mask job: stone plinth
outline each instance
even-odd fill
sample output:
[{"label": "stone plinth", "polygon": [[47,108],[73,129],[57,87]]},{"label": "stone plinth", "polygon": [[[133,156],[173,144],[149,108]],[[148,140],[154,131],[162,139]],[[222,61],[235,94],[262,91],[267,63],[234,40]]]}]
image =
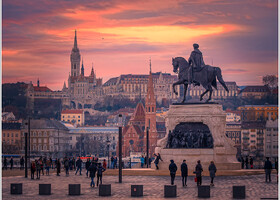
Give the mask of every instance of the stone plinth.
[{"label": "stone plinth", "polygon": [[[214,162],[218,170],[236,170],[241,168],[241,164],[237,161],[236,156],[237,149],[234,147],[234,143],[231,139],[227,138],[225,134],[226,118],[226,113],[222,109],[222,105],[213,103],[204,104],[200,103],[195,103],[191,104],[185,104],[171,105],[166,117],[166,136],[157,142],[157,146],[155,150],[156,153],[160,153],[163,162],[159,161],[159,166],[160,170],[167,170],[171,159],[173,159],[179,168],[184,158],[188,164],[189,174],[193,172],[196,164],[197,160],[200,160],[204,169],[208,171],[208,167],[211,161],[215,161]],[[212,135],[213,139],[213,148],[207,149],[206,148],[200,149],[196,148],[190,149],[174,149],[166,148],[167,143],[168,139],[168,133],[174,129],[180,122],[200,122],[208,126]]]}]

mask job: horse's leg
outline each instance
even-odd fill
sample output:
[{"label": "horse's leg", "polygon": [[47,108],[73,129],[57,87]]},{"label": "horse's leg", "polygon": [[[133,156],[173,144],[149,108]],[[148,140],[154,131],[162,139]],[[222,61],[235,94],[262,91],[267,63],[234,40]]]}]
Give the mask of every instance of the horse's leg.
[{"label": "horse's leg", "polygon": [[210,92],[208,100],[205,102],[209,102],[211,99],[213,89],[212,89],[211,85],[207,86],[209,87],[209,90]]},{"label": "horse's leg", "polygon": [[203,96],[209,91],[208,87],[205,91],[205,92],[202,93],[200,97],[200,101],[204,100],[203,99]]},{"label": "horse's leg", "polygon": [[186,81],[184,84],[184,94],[183,99],[181,103],[184,103],[185,99],[188,86],[188,83]]},{"label": "horse's leg", "polygon": [[178,94],[179,93],[175,90],[175,86],[178,85],[182,84],[185,82],[182,80],[180,80],[174,83],[173,84],[173,91],[177,96]]}]

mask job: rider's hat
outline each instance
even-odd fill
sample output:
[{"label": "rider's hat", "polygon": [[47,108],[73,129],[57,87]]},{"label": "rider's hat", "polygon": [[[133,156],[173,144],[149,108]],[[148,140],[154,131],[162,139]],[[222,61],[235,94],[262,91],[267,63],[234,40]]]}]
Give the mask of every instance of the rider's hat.
[{"label": "rider's hat", "polygon": [[193,46],[195,49],[199,48],[199,45],[195,43],[194,42]]}]

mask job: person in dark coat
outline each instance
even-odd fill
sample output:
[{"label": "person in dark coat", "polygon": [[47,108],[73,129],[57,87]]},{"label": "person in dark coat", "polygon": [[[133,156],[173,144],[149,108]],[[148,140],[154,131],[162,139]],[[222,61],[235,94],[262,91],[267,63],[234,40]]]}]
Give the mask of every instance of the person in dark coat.
[{"label": "person in dark coat", "polygon": [[268,178],[270,183],[271,181],[271,174],[272,164],[270,160],[269,161],[269,157],[265,158],[268,160],[265,161],[264,170],[265,168],[266,181],[266,183]]},{"label": "person in dark coat", "polygon": [[201,185],[202,183],[202,175],[203,169],[201,164],[200,163],[200,159],[199,161],[198,159],[197,164],[195,168],[195,172],[197,180],[197,186]]},{"label": "person in dark coat", "polygon": [[253,159],[254,158],[250,157],[250,168],[253,169]]},{"label": "person in dark coat", "polygon": [[171,185],[174,185],[175,176],[176,176],[177,167],[175,163],[174,164],[174,160],[170,160],[171,164],[170,162],[169,168],[171,179]]},{"label": "person in dark coat", "polygon": [[69,176],[69,161],[67,157],[65,157],[64,160],[64,167],[66,175],[67,176]]},{"label": "person in dark coat", "polygon": [[95,186],[94,180],[97,169],[96,163],[95,162],[91,162],[91,164],[89,168],[91,180],[90,186],[92,187],[96,187]]},{"label": "person in dark coat", "polygon": [[181,171],[182,181],[183,187],[186,186],[187,186],[187,182],[188,172],[188,167],[186,163],[186,160],[183,160],[183,163],[181,165]]},{"label": "person in dark coat", "polygon": [[60,176],[61,164],[59,159],[57,159],[56,162],[57,172],[57,176]]},{"label": "person in dark coat", "polygon": [[245,161],[246,169],[248,169],[248,167],[249,161],[247,155]]},{"label": "person in dark coat", "polygon": [[24,168],[24,159],[25,158],[21,157],[20,162],[20,170],[23,170]]},{"label": "person in dark coat", "polygon": [[101,185],[102,183],[102,175],[105,170],[105,168],[100,164],[102,163],[98,163],[97,172],[97,186],[99,185],[99,181]]},{"label": "person in dark coat", "polygon": [[35,160],[36,168],[36,170],[37,174],[36,172],[37,178],[35,179],[40,179],[41,167],[41,166],[38,160]]},{"label": "person in dark coat", "polygon": [[208,169],[209,171],[209,173],[211,178],[211,182],[210,186],[214,186],[214,185],[213,181],[217,170],[215,165],[213,161],[211,161],[211,162]]},{"label": "person in dark coat", "polygon": [[36,170],[36,164],[34,160],[31,164],[31,179],[34,179],[34,175]]},{"label": "person in dark coat", "polygon": [[8,162],[6,156],[4,159],[4,164],[3,169],[6,169],[7,171],[8,166],[7,168]]},{"label": "person in dark coat", "polygon": [[14,169],[13,168],[13,164],[14,160],[13,162],[13,157],[11,157],[10,162],[10,170]]},{"label": "person in dark coat", "polygon": [[76,162],[76,169],[77,167],[76,171],[75,176],[79,170],[80,171],[80,175],[83,175],[81,174],[82,168],[82,160],[80,158],[80,156]]},{"label": "person in dark coat", "polygon": [[159,160],[163,161],[161,158],[160,154],[158,153],[153,155],[157,156],[156,157],[154,162],[157,170],[159,169],[158,164],[159,164]]},{"label": "person in dark coat", "polygon": [[86,175],[88,178],[88,173],[91,162],[90,163],[90,158],[88,158],[85,164],[85,165],[87,172],[86,170]]}]

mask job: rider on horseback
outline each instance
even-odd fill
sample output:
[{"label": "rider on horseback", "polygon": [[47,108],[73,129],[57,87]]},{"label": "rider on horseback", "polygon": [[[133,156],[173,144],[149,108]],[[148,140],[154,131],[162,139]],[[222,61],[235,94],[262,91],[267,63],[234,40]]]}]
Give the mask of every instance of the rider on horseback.
[{"label": "rider on horseback", "polygon": [[189,84],[194,84],[194,86],[201,85],[195,80],[194,79],[194,72],[199,71],[205,66],[205,64],[203,60],[203,57],[201,51],[197,48],[199,48],[199,45],[197,44],[193,44],[194,50],[195,51],[192,51],[188,61],[191,67],[189,68],[188,75]]}]

